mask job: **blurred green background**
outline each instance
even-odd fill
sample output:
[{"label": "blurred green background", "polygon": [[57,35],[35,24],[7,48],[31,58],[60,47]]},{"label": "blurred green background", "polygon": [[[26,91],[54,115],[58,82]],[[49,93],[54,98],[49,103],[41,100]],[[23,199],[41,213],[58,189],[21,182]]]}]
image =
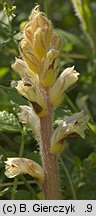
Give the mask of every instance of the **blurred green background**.
[{"label": "blurred green background", "polygon": [[[14,72],[11,67],[15,57],[20,55],[18,44],[22,36],[22,30],[25,21],[27,21],[29,14],[36,3],[40,4],[40,9],[45,12],[54,25],[55,29],[60,35],[62,39],[62,47],[60,68],[61,71],[69,66],[75,65],[76,70],[80,73],[79,80],[76,85],[69,89],[65,96],[64,101],[54,114],[54,120],[63,119],[71,114],[84,109],[88,114],[90,119],[86,133],[86,137],[84,140],[78,137],[72,137],[67,139],[65,143],[65,149],[61,156],[62,158],[62,164],[59,160],[59,164],[62,192],[62,199],[96,199],[96,1],[94,0],[58,0],[40,0],[36,1],[30,0],[18,0],[12,1],[6,0],[1,0],[0,3],[0,199],[42,199],[41,190],[35,182],[28,176],[19,176],[17,180],[17,187],[16,184],[16,179],[9,180],[4,174],[4,161],[7,157],[18,156],[20,148],[20,143],[24,142],[24,151],[23,156],[34,160],[41,163],[41,161],[37,144],[29,128],[22,126],[18,121],[17,113],[19,110],[19,105],[27,104],[27,101],[20,96],[13,87],[16,85],[14,80],[18,80],[20,78]],[[16,185],[15,195],[13,189]],[[12,7],[16,5],[16,9]]]}]

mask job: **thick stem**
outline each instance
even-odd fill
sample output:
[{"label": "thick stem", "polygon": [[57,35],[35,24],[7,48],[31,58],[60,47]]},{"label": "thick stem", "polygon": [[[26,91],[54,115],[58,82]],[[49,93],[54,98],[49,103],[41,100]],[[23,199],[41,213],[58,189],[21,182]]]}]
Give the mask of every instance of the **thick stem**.
[{"label": "thick stem", "polygon": [[43,168],[45,176],[45,180],[43,186],[44,193],[46,201],[47,200],[58,200],[59,198],[59,189],[58,182],[57,169],[56,156],[50,153],[50,140],[52,133],[52,108],[50,104],[48,102],[47,91],[45,97],[47,104],[48,115],[40,119],[41,129],[41,141],[42,139],[40,146],[41,157],[42,159]]}]

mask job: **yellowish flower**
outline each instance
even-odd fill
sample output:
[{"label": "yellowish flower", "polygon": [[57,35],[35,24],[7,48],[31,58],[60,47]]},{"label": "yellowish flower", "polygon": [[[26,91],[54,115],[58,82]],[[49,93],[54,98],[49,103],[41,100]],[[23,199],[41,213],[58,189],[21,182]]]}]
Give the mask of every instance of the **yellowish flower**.
[{"label": "yellowish flower", "polygon": [[15,62],[11,65],[12,69],[19,75],[21,79],[25,77],[29,77],[30,81],[31,79],[33,83],[34,82],[37,86],[39,83],[39,79],[38,74],[33,74],[35,73],[31,71],[28,67],[26,63],[26,62],[21,59],[17,58],[15,58]]},{"label": "yellowish flower", "polygon": [[21,110],[21,111],[22,112],[18,113],[19,121],[24,124],[28,124],[29,126],[32,130],[37,140],[39,139],[39,140],[41,139],[40,130],[40,120],[38,116],[35,112],[32,106],[31,107],[27,106],[20,106]]},{"label": "yellowish flower", "polygon": [[56,80],[57,74],[58,64],[60,55],[59,51],[53,48],[51,48],[47,53],[47,55],[44,61],[43,69],[42,74],[43,78],[42,83],[43,81],[43,85],[47,86],[51,86],[54,82]]},{"label": "yellowish flower", "polygon": [[18,81],[18,86],[17,84],[16,88],[20,94],[26,98],[31,102],[32,102],[34,108],[34,104],[38,104],[36,105],[41,108],[40,109],[39,111],[41,112],[38,112],[38,116],[40,113],[40,116],[45,115],[46,115],[47,111],[45,101],[44,103],[44,99],[40,90],[38,87],[39,86],[34,85],[36,84],[31,82],[33,81],[31,80],[26,77],[22,79],[23,80]]},{"label": "yellowish flower", "polygon": [[36,6],[32,11],[32,12],[29,18],[29,22],[28,25],[26,25],[24,33],[24,36],[30,44],[33,49],[35,53],[37,53],[40,59],[42,59],[46,55],[50,42],[51,35],[52,31],[52,26],[51,21],[46,18],[42,12],[40,12],[39,7],[40,6]]},{"label": "yellowish flower", "polygon": [[5,161],[5,175],[9,178],[13,178],[18,175],[21,174],[28,174],[35,178],[42,183],[43,183],[44,179],[44,174],[41,166],[32,160],[24,158],[21,158],[15,157],[13,158],[7,158],[7,161]]},{"label": "yellowish flower", "polygon": [[40,74],[41,70],[41,62],[40,62],[38,57],[31,48],[27,41],[24,39],[22,41],[21,39],[20,45],[20,49],[22,57],[23,57],[27,64],[29,68],[29,69],[38,74]]},{"label": "yellowish flower", "polygon": [[64,93],[66,90],[78,80],[78,77],[79,73],[74,70],[74,65],[73,67],[69,67],[65,69],[57,79],[53,86],[49,89],[49,98],[50,102],[54,108],[55,107],[58,106],[63,101]]},{"label": "yellowish flower", "polygon": [[87,127],[88,119],[89,119],[88,115],[85,114],[84,111],[80,111],[82,112],[76,113],[66,119],[67,120],[63,122],[59,127],[55,129],[51,138],[51,146],[50,148],[52,153],[56,153],[55,154],[60,152],[63,151],[64,147],[64,141],[70,134],[74,134],[75,133],[79,135],[83,138],[85,137],[85,136],[84,132]]}]

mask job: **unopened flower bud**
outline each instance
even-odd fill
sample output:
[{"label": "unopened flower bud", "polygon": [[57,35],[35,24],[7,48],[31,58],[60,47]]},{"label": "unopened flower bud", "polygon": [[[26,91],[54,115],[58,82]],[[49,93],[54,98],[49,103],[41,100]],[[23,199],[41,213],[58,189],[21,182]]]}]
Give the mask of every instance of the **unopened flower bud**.
[{"label": "unopened flower bud", "polygon": [[39,7],[40,6],[36,6],[32,11],[32,12],[29,18],[29,23],[25,26],[24,33],[24,37],[30,45],[33,50],[34,54],[34,55],[38,55],[38,56],[40,60],[44,58],[45,58],[50,42],[51,35],[52,29],[52,25],[50,21],[44,16],[42,12],[40,12]]},{"label": "unopened flower bud", "polygon": [[42,183],[43,183],[44,179],[44,174],[42,168],[39,164],[32,160],[24,158],[20,158],[16,157],[17,158],[13,157],[15,158],[7,158],[7,161],[5,161],[5,175],[9,178],[13,178],[18,175],[21,174],[28,174],[35,178]]},{"label": "unopened flower bud", "polygon": [[59,127],[55,129],[51,138],[51,146],[50,148],[52,153],[61,153],[59,152],[63,151],[64,147],[64,140],[71,134],[75,134],[75,133],[79,135],[83,138],[85,138],[85,136],[84,132],[87,127],[88,119],[89,119],[88,115],[86,115],[85,116],[84,111],[80,111],[82,112],[76,113],[66,119],[67,120],[63,122]]},{"label": "unopened flower bud", "polygon": [[[42,43],[41,40],[43,40],[43,43],[44,41],[46,51],[47,51],[50,41],[52,30],[52,26],[51,21],[47,19],[41,11],[40,13],[39,6],[36,6],[32,11],[32,12],[29,18],[30,24],[31,22],[32,29],[30,29],[31,36],[32,34],[34,38],[35,41],[36,37],[35,39],[36,34],[35,36],[36,31],[38,31],[38,28],[42,30],[41,31],[42,33],[41,32],[42,39],[41,37],[40,43]],[[43,33],[43,32],[45,32],[44,36]],[[46,40],[46,45],[45,43]],[[43,55],[42,57],[44,57]],[[35,52],[35,49],[34,50]]]},{"label": "unopened flower bud", "polygon": [[47,52],[46,47],[46,29],[44,29],[38,28],[36,32],[34,34],[34,46],[36,54],[38,55],[40,59],[44,58],[45,57]]},{"label": "unopened flower bud", "polygon": [[66,68],[61,74],[58,78],[54,84],[49,90],[49,98],[50,102],[53,106],[54,107],[58,106],[63,100],[64,94],[65,91],[78,80],[78,77],[79,73],[74,70],[74,66],[72,67]]},{"label": "unopened flower bud", "polygon": [[31,70],[36,73],[40,74],[41,69],[40,66],[40,62],[37,55],[36,54],[35,55],[33,51],[26,40],[25,39],[21,39],[23,40],[20,42],[20,47],[21,53],[29,68]]}]

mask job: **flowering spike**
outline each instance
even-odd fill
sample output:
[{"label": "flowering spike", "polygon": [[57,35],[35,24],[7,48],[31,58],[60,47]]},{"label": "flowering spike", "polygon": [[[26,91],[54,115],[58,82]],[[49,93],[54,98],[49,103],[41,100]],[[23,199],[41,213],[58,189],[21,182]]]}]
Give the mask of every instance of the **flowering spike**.
[{"label": "flowering spike", "polygon": [[[23,123],[28,123],[32,127],[33,131],[37,138],[37,139],[41,139],[40,148],[40,152],[41,154],[43,167],[45,175],[45,180],[43,186],[44,191],[46,199],[58,199],[59,195],[58,180],[56,170],[56,157],[51,153],[57,153],[63,150],[64,147],[63,142],[66,137],[72,133],[76,133],[84,137],[85,123],[87,120],[82,112],[76,114],[69,118],[60,126],[56,129],[52,136],[52,109],[57,106],[61,103],[63,99],[64,93],[68,88],[78,80],[78,73],[74,70],[74,66],[66,69],[58,76],[59,72],[59,68],[61,40],[60,36],[56,33],[55,33],[52,25],[50,20],[39,10],[39,6],[36,6],[32,11],[28,22],[25,26],[23,32],[23,38],[19,44],[21,56],[23,60],[18,59],[11,67],[21,76],[21,81],[16,82],[18,83],[16,87],[19,93],[26,98],[30,102],[32,107],[25,106],[21,107],[21,113],[19,113],[19,120]],[[38,176],[38,167],[36,172],[32,169],[33,165],[33,161],[27,159],[21,158],[11,158],[6,163],[6,170],[5,174],[9,177],[13,177],[21,173],[27,173],[35,177],[44,179],[44,175],[41,170],[39,177]],[[50,166],[52,171],[50,173]],[[51,140],[51,146],[49,145]]]},{"label": "flowering spike", "polygon": [[23,38],[20,43],[19,48],[20,46],[20,52],[23,59],[23,61],[21,60],[16,61],[12,66],[12,67],[20,76],[22,78],[24,77],[24,73],[31,77],[33,73],[38,74],[40,80],[42,84],[46,87],[50,87],[54,82],[56,78],[57,74],[57,69],[59,65],[60,48],[61,40],[60,36],[56,33],[53,31],[53,27],[50,20],[47,19],[43,13],[39,11],[39,6],[36,6],[32,11],[32,12],[29,18],[29,22],[25,25],[23,33]]},{"label": "flowering spike", "polygon": [[64,148],[64,139],[66,139],[70,134],[74,134],[75,133],[79,135],[83,138],[85,137],[84,131],[87,127],[88,119],[89,119],[87,114],[86,116],[84,113],[84,111],[80,111],[82,112],[76,113],[66,119],[66,121],[65,121],[54,131],[52,136],[51,139],[51,152],[56,154],[57,153],[61,152]]},{"label": "flowering spike", "polygon": [[5,161],[5,175],[9,178],[13,178],[18,175],[21,174],[28,174],[40,181],[42,184],[44,180],[44,174],[41,166],[32,160],[24,158],[20,158],[16,157],[17,158],[13,157],[15,158],[7,158],[7,161]]}]

